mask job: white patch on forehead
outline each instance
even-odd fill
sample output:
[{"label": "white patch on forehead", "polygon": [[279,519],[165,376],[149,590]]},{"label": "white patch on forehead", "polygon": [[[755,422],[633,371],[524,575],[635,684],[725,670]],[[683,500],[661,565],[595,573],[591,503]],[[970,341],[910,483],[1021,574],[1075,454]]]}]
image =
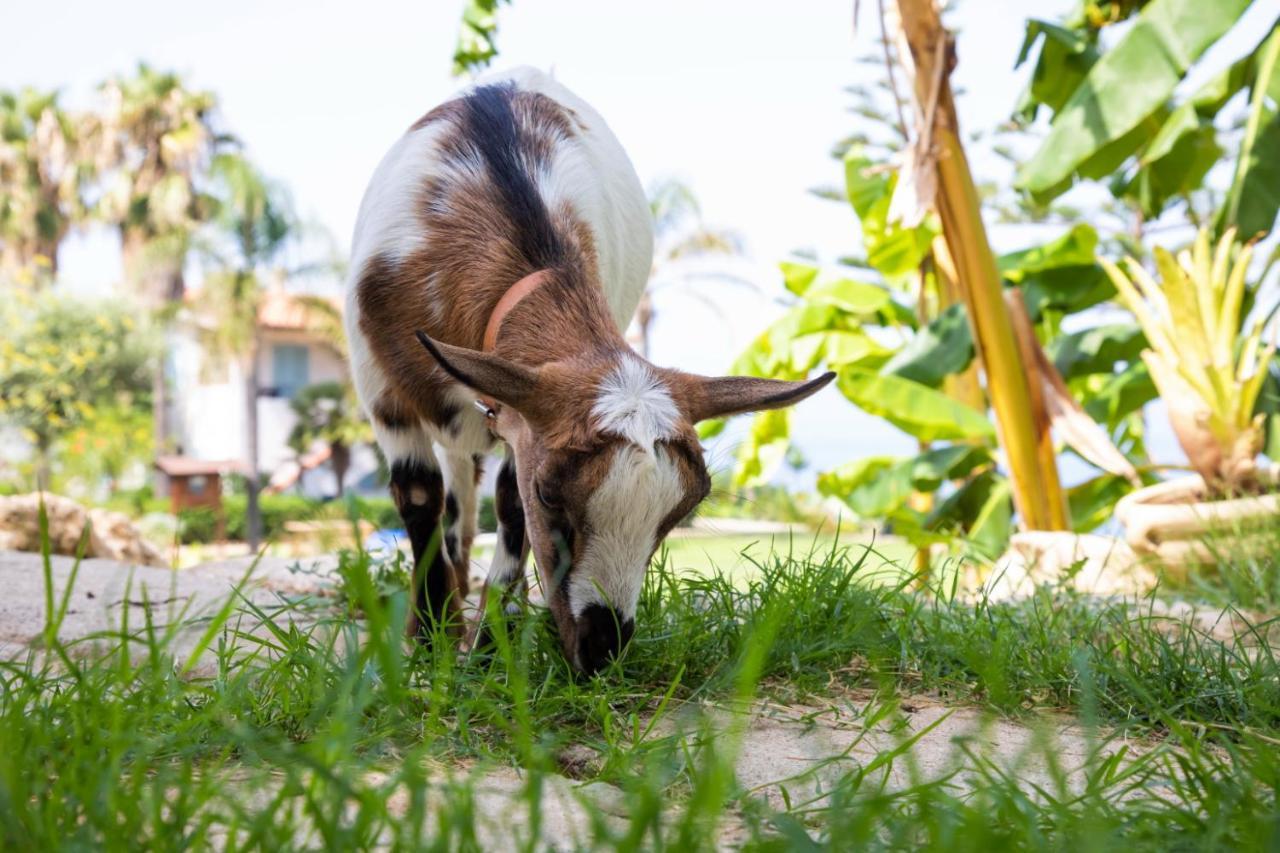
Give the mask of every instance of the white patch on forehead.
[{"label": "white patch on forehead", "polygon": [[586,503],[590,531],[581,562],[572,572],[569,583],[570,610],[576,618],[592,603],[615,607],[623,619],[634,618],[638,598],[659,526],[684,496],[679,470],[666,451],[644,452],[632,447],[623,447],[616,453],[608,474]]},{"label": "white patch on forehead", "polygon": [[637,358],[625,357],[601,383],[592,411],[596,427],[604,432],[624,437],[646,451],[652,450],[655,443],[674,434],[680,418],[679,412],[669,392],[645,362]]}]

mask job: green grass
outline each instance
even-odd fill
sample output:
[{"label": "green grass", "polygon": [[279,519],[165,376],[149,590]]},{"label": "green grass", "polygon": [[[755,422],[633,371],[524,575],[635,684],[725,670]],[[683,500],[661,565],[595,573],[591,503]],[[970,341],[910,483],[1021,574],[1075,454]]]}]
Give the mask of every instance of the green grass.
[{"label": "green grass", "polygon": [[[615,667],[590,681],[569,673],[544,615],[529,611],[513,618],[490,656],[461,659],[444,647],[407,654],[400,639],[405,616],[404,562],[374,563],[364,554],[344,554],[337,598],[286,600],[266,609],[236,597],[203,625],[203,653],[176,655],[176,627],[124,622],[103,636],[64,644],[56,634],[67,599],[49,595],[50,620],[42,648],[0,666],[0,849],[157,847],[476,849],[478,775],[487,767],[519,767],[522,781],[507,815],[512,847],[533,847],[564,747],[585,744],[597,757],[579,779],[608,782],[623,790],[630,820],[609,820],[597,809],[581,844],[602,849],[710,849],[730,822],[748,849],[1275,849],[1280,842],[1280,665],[1262,624],[1251,637],[1225,643],[1127,607],[1046,588],[1023,602],[1003,604],[862,581],[871,566],[863,549],[762,554],[746,577],[653,569],[641,599],[636,640]],[[892,719],[899,696],[921,691],[1031,720],[1039,708],[1072,712],[1101,741],[1144,732],[1160,741],[1152,750],[1090,755],[1084,788],[1071,788],[1050,743],[1041,745],[1054,784],[1032,791],[971,744],[964,773],[893,787],[883,783],[887,766],[910,767],[910,744],[848,762],[823,799],[774,805],[739,786],[732,771],[741,730],[702,713],[706,707],[743,705],[763,695],[777,701],[848,702],[857,688],[862,719]]]},{"label": "green grass", "polygon": [[761,535],[724,535],[671,538],[664,543],[661,558],[675,571],[711,575],[719,572],[736,577],[758,575],[758,565],[769,560],[772,555],[826,553],[841,546],[854,547],[861,552],[868,543],[872,548],[863,561],[862,571],[867,575],[881,575],[882,582],[896,582],[904,578],[915,551],[910,545],[897,538],[880,538],[871,545],[871,536],[801,534],[791,536],[783,534]]},{"label": "green grass", "polygon": [[1268,612],[1280,612],[1280,516],[1259,523],[1236,525],[1216,531],[1203,541],[1212,558],[1211,564],[1193,568],[1179,585],[1179,590],[1216,604]]},{"label": "green grass", "polygon": [[[692,574],[702,576],[727,575],[740,586],[759,575],[759,566],[776,556],[826,554],[834,549],[844,551],[855,550],[862,564],[859,572],[860,580],[897,584],[908,578],[915,550],[903,540],[893,537],[874,537],[870,534],[842,532],[838,534],[800,532],[795,534],[743,534],[683,536],[668,538],[662,546],[656,560],[676,574]],[[492,554],[492,548],[478,548],[475,553],[478,558],[486,559]]]}]

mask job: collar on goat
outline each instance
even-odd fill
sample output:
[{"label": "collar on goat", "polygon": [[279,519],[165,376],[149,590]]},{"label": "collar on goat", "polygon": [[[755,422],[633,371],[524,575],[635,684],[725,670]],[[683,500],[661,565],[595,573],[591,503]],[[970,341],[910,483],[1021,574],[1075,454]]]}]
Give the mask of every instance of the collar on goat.
[{"label": "collar on goat", "polygon": [[[550,280],[550,271],[543,269],[521,278],[507,290],[496,304],[489,318],[483,336],[482,351],[491,353],[495,350],[500,329],[504,321],[518,303]],[[485,395],[479,395],[476,404],[491,422],[496,417],[498,406],[496,401]]]}]

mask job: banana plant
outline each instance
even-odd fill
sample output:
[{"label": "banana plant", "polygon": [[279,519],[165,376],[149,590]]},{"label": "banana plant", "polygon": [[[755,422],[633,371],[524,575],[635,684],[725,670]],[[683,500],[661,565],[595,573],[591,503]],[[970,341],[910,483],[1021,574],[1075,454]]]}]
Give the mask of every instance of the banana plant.
[{"label": "banana plant", "polygon": [[[931,216],[912,229],[887,220],[897,178],[855,145],[845,155],[845,197],[862,223],[862,244],[857,263],[829,269],[804,261],[781,263],[782,281],[792,301],[788,311],[754,340],[734,364],[733,371],[768,377],[798,379],[820,369],[838,372],[837,387],[847,400],[917,439],[922,450],[915,456],[871,456],[819,473],[817,484],[821,494],[838,500],[857,518],[881,521],[919,547],[948,542],[960,532],[980,556],[993,557],[1002,552],[1013,529],[1012,486],[997,465],[997,437],[980,390],[976,401],[952,392],[951,383],[972,368],[975,352],[964,304],[946,302],[939,273],[929,262],[938,224]],[[1094,307],[1114,296],[1114,287],[1094,259],[1099,237],[1088,225],[1078,225],[1051,242],[998,257],[997,264],[1006,287],[1018,287],[1038,324],[1055,333],[1062,317]],[[1116,324],[1095,334],[1056,335],[1048,352],[1071,389],[1077,392],[1118,382],[1117,365],[1135,359],[1144,339],[1136,326]],[[748,487],[765,483],[786,458],[790,431],[789,415],[784,411],[758,415],[738,452],[734,485]],[[1107,508],[1128,489],[1123,479],[1102,473],[1066,494],[1077,529],[1090,529],[1108,518]],[[1127,394],[1101,420],[1132,454],[1143,454],[1136,412],[1155,395],[1150,393]],[[722,424],[712,424],[705,434],[717,432]]]},{"label": "banana plant", "polygon": [[1154,250],[1158,280],[1133,257],[1126,258],[1127,274],[1111,261],[1101,261],[1121,300],[1135,316],[1149,345],[1140,354],[1169,410],[1171,426],[1192,467],[1217,494],[1229,494],[1257,486],[1256,457],[1262,449],[1264,414],[1254,413],[1276,349],[1275,343],[1263,343],[1263,333],[1275,310],[1248,322],[1246,309],[1257,290],[1245,283],[1254,248],[1237,243],[1235,229],[1229,229],[1213,247],[1207,229],[1200,230],[1192,247],[1175,255],[1161,247]]},{"label": "banana plant", "polygon": [[[1030,84],[1014,117],[1028,125],[1044,110],[1053,116],[1039,148],[1020,166],[1017,185],[1041,201],[1056,198],[1080,180],[1105,181],[1115,197],[1140,214],[1138,225],[1181,203],[1190,209],[1198,192],[1200,213],[1217,213],[1217,232],[1236,225],[1246,237],[1271,230],[1280,209],[1280,197],[1274,190],[1280,153],[1280,119],[1274,106],[1280,97],[1280,17],[1272,17],[1252,50],[1193,90],[1179,93],[1179,87],[1206,54],[1257,3],[1250,0],[1150,0],[1120,3],[1101,0],[1081,0],[1060,23],[1029,19],[1018,65],[1028,61],[1039,44]],[[1248,90],[1250,99],[1232,184],[1225,200],[1204,191],[1206,176],[1228,149],[1234,122],[1220,115],[1237,93]],[[1125,31],[1105,48],[1111,27]]]}]

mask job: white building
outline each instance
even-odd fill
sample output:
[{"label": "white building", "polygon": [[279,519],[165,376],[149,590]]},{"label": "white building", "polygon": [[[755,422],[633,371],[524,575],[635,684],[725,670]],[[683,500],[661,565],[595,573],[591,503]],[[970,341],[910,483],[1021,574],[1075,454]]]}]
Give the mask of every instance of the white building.
[{"label": "white building", "polygon": [[[259,465],[265,482],[272,477],[291,483],[290,472],[297,463],[297,455],[287,443],[296,419],[288,403],[299,390],[313,383],[347,380],[349,368],[340,353],[313,327],[306,304],[277,286],[265,294],[259,311],[258,400]],[[204,460],[247,460],[246,398],[243,360],[220,361],[210,357],[202,343],[199,321],[199,291],[189,295],[194,321],[182,326],[170,336],[167,368],[172,391],[170,417],[177,448],[182,455]],[[296,488],[311,497],[336,495],[336,481],[327,463],[304,472]],[[352,488],[377,469],[377,458],[370,447],[354,448],[346,482]]]}]

